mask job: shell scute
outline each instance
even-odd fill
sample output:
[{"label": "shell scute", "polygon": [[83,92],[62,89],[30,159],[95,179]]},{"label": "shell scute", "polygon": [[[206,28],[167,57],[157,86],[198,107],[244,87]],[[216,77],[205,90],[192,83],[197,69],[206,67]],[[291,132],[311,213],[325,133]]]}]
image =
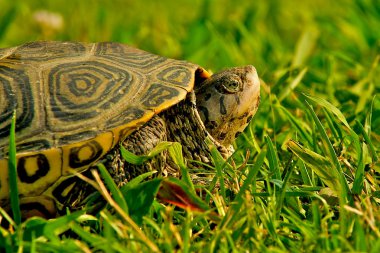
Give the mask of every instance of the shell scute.
[{"label": "shell scute", "polygon": [[184,99],[187,93],[193,89],[195,78],[195,73],[199,67],[190,63],[165,58],[119,43],[33,42],[0,51],[0,204],[6,202],[9,195],[8,174],[8,137],[13,111],[16,110],[16,140],[19,177],[18,181],[22,203],[29,208],[33,206],[39,212],[53,212],[50,201],[54,199],[58,207],[72,186],[70,179],[73,170],[80,172],[94,165],[118,143],[149,120],[156,114]]}]

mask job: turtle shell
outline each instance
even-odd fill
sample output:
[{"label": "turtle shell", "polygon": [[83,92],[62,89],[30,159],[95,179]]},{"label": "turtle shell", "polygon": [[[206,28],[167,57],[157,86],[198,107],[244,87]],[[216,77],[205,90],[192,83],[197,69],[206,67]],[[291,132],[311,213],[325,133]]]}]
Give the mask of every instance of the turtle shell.
[{"label": "turtle shell", "polygon": [[[69,188],[67,183],[61,183],[75,171],[81,172],[97,162],[118,143],[158,113],[184,99],[194,87],[196,70],[204,71],[199,66],[187,62],[164,58],[123,44],[115,43],[37,42],[33,42],[16,47],[0,50],[0,201],[9,197],[7,151],[9,143],[9,133],[12,115],[16,110],[16,136],[18,181],[21,200],[34,202],[36,197],[51,196],[58,199],[57,194],[64,197],[65,191]],[[50,204],[40,198],[38,202],[45,206]]]}]

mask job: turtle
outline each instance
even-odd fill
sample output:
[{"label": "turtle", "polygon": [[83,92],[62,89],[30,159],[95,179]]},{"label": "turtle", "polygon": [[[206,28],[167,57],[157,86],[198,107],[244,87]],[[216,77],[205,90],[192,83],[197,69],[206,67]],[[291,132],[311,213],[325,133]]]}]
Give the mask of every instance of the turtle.
[{"label": "turtle", "polygon": [[122,160],[120,153],[120,145],[136,154],[146,154],[162,141],[181,142],[186,161],[200,161],[207,164],[212,164],[209,139],[226,159],[233,151],[230,147],[237,135],[242,132],[258,109],[260,98],[260,82],[255,68],[251,65],[227,69],[213,75],[197,64],[156,55],[122,43],[110,42],[85,43],[77,42],[37,41],[10,48],[0,49],[0,206],[8,209],[10,190],[8,180],[8,157],[9,135],[12,116],[16,111],[16,139],[18,187],[22,213],[26,216],[40,216],[50,218],[60,215],[65,208],[74,206],[82,186],[74,173],[85,173],[100,162],[104,163],[115,181],[120,186],[132,178],[150,169],[156,169],[158,176],[181,176],[177,168],[163,153],[145,165],[134,165]]}]

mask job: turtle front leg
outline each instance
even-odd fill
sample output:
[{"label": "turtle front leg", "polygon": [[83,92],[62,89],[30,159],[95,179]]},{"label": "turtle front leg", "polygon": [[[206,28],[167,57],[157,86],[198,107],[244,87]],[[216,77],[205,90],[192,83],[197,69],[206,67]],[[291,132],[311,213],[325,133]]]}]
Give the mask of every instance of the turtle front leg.
[{"label": "turtle front leg", "polygon": [[[160,143],[167,140],[167,135],[166,126],[165,122],[160,116],[156,115],[144,125],[129,136],[122,142],[123,147],[129,151],[137,155],[147,155]],[[167,154],[166,150],[150,160],[141,165],[134,165],[124,161],[124,166],[120,166],[119,173],[118,173],[120,178],[124,177],[125,182],[126,182],[137,176],[146,172],[153,171],[155,170],[159,172],[154,176],[158,176],[162,175],[167,176],[168,172],[166,170]]]},{"label": "turtle front leg", "polygon": [[[120,146],[118,144],[101,161],[109,172],[114,181],[119,188],[135,177],[149,171],[155,170],[159,172],[154,176],[165,175],[166,177],[166,151],[165,151],[146,162],[142,165],[134,165],[127,162],[121,156]],[[167,140],[167,136],[166,125],[163,119],[158,116],[154,116],[151,120],[126,138],[121,144],[129,151],[137,155],[146,155],[159,143]],[[73,210],[80,209],[83,205],[82,201],[86,199],[91,194],[96,190],[90,185],[78,178],[76,180],[76,184],[63,205],[68,207]],[[92,178],[91,169],[90,169],[82,173],[87,177]]]}]

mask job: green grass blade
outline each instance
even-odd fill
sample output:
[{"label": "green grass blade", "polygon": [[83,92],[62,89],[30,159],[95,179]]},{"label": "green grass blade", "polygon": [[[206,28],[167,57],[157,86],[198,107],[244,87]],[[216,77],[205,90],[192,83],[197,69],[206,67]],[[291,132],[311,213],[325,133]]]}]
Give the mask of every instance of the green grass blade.
[{"label": "green grass blade", "polygon": [[208,144],[210,148],[211,146],[211,153],[212,157],[215,167],[216,172],[216,176],[220,186],[220,190],[221,194],[225,199],[226,195],[226,190],[224,181],[224,177],[223,172],[226,165],[227,167],[227,163],[222,156],[213,143],[208,139],[206,139],[206,140]]},{"label": "green grass blade", "polygon": [[[365,118],[365,122],[364,127],[365,127],[365,131],[369,137],[371,134],[372,129],[373,111],[374,105],[377,97],[378,96],[374,95],[370,106],[367,114]],[[380,60],[380,55],[378,57]]]},{"label": "green grass blade", "polygon": [[307,71],[307,68],[303,68],[298,74],[287,86],[283,87],[283,88],[280,92],[279,97],[278,95],[279,101],[283,101],[290,93],[292,91],[297,87],[303,78]]},{"label": "green grass blade", "polygon": [[133,153],[127,150],[121,145],[120,148],[122,157],[128,162],[135,165],[141,165],[147,161],[151,159],[165,150],[166,150],[173,145],[173,142],[160,142],[157,146],[152,149],[148,154],[144,155],[136,155]]},{"label": "green grass blade", "polygon": [[17,4],[13,6],[5,13],[5,14],[0,20],[0,41],[4,36],[8,28],[12,23],[17,13]]},{"label": "green grass blade", "polygon": [[229,209],[227,214],[226,215],[223,219],[220,225],[223,229],[223,227],[227,227],[232,223],[234,223],[237,217],[235,214],[239,213],[239,211],[244,202],[244,196],[251,186],[252,188],[252,192],[255,192],[256,186],[256,177],[259,171],[262,167],[264,163],[267,153],[267,152],[263,150],[258,156],[252,168],[250,168],[242,186],[234,199],[233,203]]},{"label": "green grass blade", "polygon": [[[288,165],[284,171],[285,172],[286,172],[282,182],[282,184],[280,189],[280,193],[277,199],[277,203],[276,207],[277,209],[277,213],[281,214],[281,209],[283,208],[283,204],[285,201],[285,199],[288,188],[290,189],[290,187],[288,187],[289,181],[294,169],[294,166],[290,166],[290,163],[288,163]],[[295,199],[290,199],[289,202],[290,202]]]},{"label": "green grass blade", "polygon": [[[73,222],[82,215],[84,214],[84,211],[79,211],[54,219],[50,220],[44,225],[43,230],[43,235],[50,240],[50,241],[59,243],[60,239],[59,235],[64,232],[71,228],[71,223]],[[38,230],[42,228],[39,226],[34,227]]]},{"label": "green grass blade", "polygon": [[268,147],[268,156],[269,168],[272,175],[272,178],[277,180],[281,180],[281,175],[278,160],[277,154],[275,150],[274,146],[271,140],[268,136],[265,136],[265,140]]},{"label": "green grass blade", "polygon": [[352,193],[355,194],[360,194],[364,186],[365,168],[365,157],[368,155],[366,151],[365,145],[363,142],[363,148],[359,147],[360,151],[358,153],[358,160],[357,167],[355,172],[355,176],[352,188]]},{"label": "green grass blade", "polygon": [[[255,180],[258,173],[264,163],[265,158],[267,154],[267,152],[263,150],[264,151],[261,151],[256,160],[252,168],[248,170],[248,174],[245,179],[244,182],[236,196],[234,200],[235,203],[239,203],[241,206],[242,202],[241,201],[245,193],[249,188],[251,185],[255,188]],[[240,208],[240,206],[235,206],[234,204],[233,208],[236,209]]]},{"label": "green grass blade", "polygon": [[17,225],[21,224],[21,215],[19,199],[19,194],[17,180],[18,182],[17,178],[16,149],[15,133],[16,117],[16,112],[14,111],[12,118],[11,129],[10,127],[9,148],[8,168],[9,178],[10,196],[11,206],[13,214],[13,218],[15,222]]},{"label": "green grass blade", "polygon": [[44,235],[44,231],[45,225],[49,222],[44,219],[39,217],[33,217],[29,219],[23,224],[24,229],[23,238],[26,241],[30,241],[35,237],[37,238]]},{"label": "green grass blade", "polygon": [[[306,94],[302,94],[314,102],[324,107],[330,111],[349,129],[351,129],[346,119],[341,111],[326,100],[322,98]],[[310,110],[310,106],[308,103],[308,107]],[[312,113],[312,115],[314,114],[316,113]]]},{"label": "green grass blade", "polygon": [[121,154],[124,160],[128,162],[129,163],[136,165],[142,165],[145,161],[149,159],[147,156],[141,156],[135,155],[135,154],[131,152],[126,149],[121,145],[120,148]]},{"label": "green grass blade", "polygon": [[380,252],[380,239],[377,239],[376,243],[375,241],[374,244],[372,246],[371,250],[368,252],[372,253],[376,253]]},{"label": "green grass blade", "polygon": [[321,216],[322,216],[320,207],[319,203],[315,200],[311,203],[312,222],[313,227],[315,231],[319,231],[321,227]]},{"label": "green grass blade", "polygon": [[169,148],[168,150],[171,158],[172,158],[174,163],[180,168],[182,177],[182,179],[194,192],[194,186],[192,182],[191,178],[189,174],[188,169],[185,163],[184,157],[183,156],[182,147],[180,143],[174,142]]},{"label": "green grass blade", "polygon": [[340,130],[339,125],[335,124],[334,123],[332,116],[324,107],[323,111],[324,115],[326,118],[327,123],[329,127],[329,129],[336,140],[342,139],[343,137],[341,129]]},{"label": "green grass blade", "polygon": [[111,193],[113,198],[118,205],[127,213],[128,213],[128,206],[121,192],[116,185],[114,181],[107,170],[103,164],[99,163],[97,166],[100,173],[107,186]]},{"label": "green grass blade", "polygon": [[292,63],[292,67],[295,67],[302,66],[307,59],[309,58],[312,53],[317,41],[319,35],[319,31],[315,28],[314,27],[310,27],[305,29],[300,37],[297,42],[296,47],[295,53],[293,57]]},{"label": "green grass blade", "polygon": [[371,152],[372,157],[374,162],[376,163],[379,159],[376,153],[376,150],[374,145],[365,129],[361,123],[357,120],[356,119],[356,124],[358,125],[360,133],[361,133],[364,139],[368,145]]},{"label": "green grass blade", "polygon": [[355,243],[355,250],[358,252],[368,252],[367,246],[364,242],[366,241],[366,237],[364,229],[361,223],[358,218],[356,218],[353,230],[353,236]]},{"label": "green grass blade", "polygon": [[[16,227],[17,227],[17,224],[15,222],[7,212],[0,206],[0,217],[10,224],[11,226]],[[1,229],[1,225],[0,227]]]},{"label": "green grass blade", "polygon": [[[352,197],[349,194],[349,189],[348,184],[345,178],[344,179],[344,174],[340,165],[339,161],[332,144],[329,139],[327,134],[322,124],[319,120],[313,109],[310,104],[307,102],[307,107],[310,113],[311,114],[316,125],[318,130],[322,137],[323,143],[327,146],[329,154],[328,154],[335,168],[336,172],[334,172],[334,174],[338,171],[338,175],[340,183],[339,183],[341,190],[339,193],[341,199],[346,201]],[[336,112],[334,113],[340,115],[341,114],[339,119],[349,127],[347,122],[344,117],[337,108],[334,107],[326,101],[322,99],[323,100],[316,100],[320,103],[327,103],[329,109]]]},{"label": "green grass blade", "polygon": [[129,187],[126,189],[121,188],[120,190],[123,194],[123,196],[127,204],[129,211],[130,216],[138,225],[142,225],[142,220],[144,215],[148,214],[148,213],[160,187],[163,178],[155,178],[157,179],[150,180],[137,185],[133,187]]},{"label": "green grass blade", "polygon": [[137,176],[129,181],[124,186],[119,189],[124,190],[126,190],[130,188],[134,187],[138,185],[143,181],[151,177],[157,172],[153,171],[150,171],[152,172],[147,172]]},{"label": "green grass blade", "polygon": [[104,252],[113,252],[111,245],[115,243],[115,241],[109,241],[102,237],[98,235],[85,230],[80,226],[77,224],[73,224],[72,223],[71,228],[77,235],[81,237],[81,239],[85,241],[90,244],[90,245],[96,249],[101,250]]},{"label": "green grass blade", "polygon": [[305,126],[297,118],[293,116],[293,114],[289,112],[286,108],[280,105],[277,106],[282,109],[282,110],[288,118],[293,127],[295,127],[302,138],[307,141],[310,145],[314,145],[313,144],[312,138],[311,138],[309,133],[307,133]]},{"label": "green grass blade", "polygon": [[318,154],[310,150],[305,148],[299,144],[293,141],[288,141],[287,145],[290,150],[313,170],[327,186],[331,188],[337,195],[341,193],[342,187],[340,180],[340,176],[337,170],[331,169],[333,165],[330,160],[325,157]]},{"label": "green grass blade", "polygon": [[301,160],[299,160],[298,164],[302,179],[303,184],[306,185],[314,186],[314,182],[313,182],[309,172],[305,165],[305,163]]}]

